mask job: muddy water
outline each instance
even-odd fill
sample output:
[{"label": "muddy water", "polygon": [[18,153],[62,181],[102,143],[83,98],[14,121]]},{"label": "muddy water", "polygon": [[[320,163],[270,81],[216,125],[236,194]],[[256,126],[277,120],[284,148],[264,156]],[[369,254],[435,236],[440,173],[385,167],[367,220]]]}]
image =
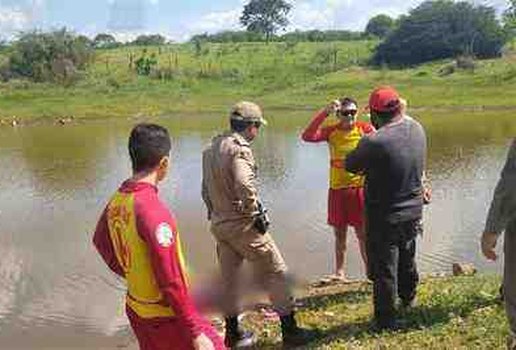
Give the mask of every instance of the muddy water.
[{"label": "muddy water", "polygon": [[[125,140],[134,120],[79,123],[63,126],[46,125],[0,129],[0,349],[111,348],[122,347],[129,342],[121,300],[124,293],[123,283],[108,272],[92,249],[91,236],[98,215],[111,193],[130,172]],[[478,236],[481,231],[489,202],[511,138],[516,135],[516,117],[513,112],[480,113],[422,112],[420,119],[427,129],[430,144],[428,170],[434,188],[434,201],[426,210],[424,235],[419,242],[419,266],[425,272],[450,271],[452,261],[470,261],[485,271],[499,271],[501,266],[484,263],[478,252]],[[253,147],[259,164],[260,187],[264,200],[271,212],[274,234],[292,270],[299,276],[310,278],[329,272],[333,264],[331,231],[325,223],[328,166],[326,145],[306,145],[298,139],[300,130],[310,117],[310,112],[288,113],[272,113],[270,124]],[[192,271],[199,274],[215,271],[214,245],[207,228],[206,215],[200,199],[200,153],[202,148],[223,124],[223,119],[208,116],[176,116],[152,120],[168,126],[173,136],[173,167],[170,176],[161,188],[161,194],[177,214]],[[348,271],[351,276],[360,277],[364,274],[353,234],[349,238]]]}]

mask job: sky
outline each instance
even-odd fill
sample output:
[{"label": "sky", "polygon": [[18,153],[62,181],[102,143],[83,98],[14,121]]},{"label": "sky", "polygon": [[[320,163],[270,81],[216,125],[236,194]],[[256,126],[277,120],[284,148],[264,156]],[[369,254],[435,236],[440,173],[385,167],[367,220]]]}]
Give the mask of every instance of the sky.
[{"label": "sky", "polygon": [[[0,0],[0,38],[8,38],[22,31],[32,29],[47,29],[66,27],[77,32],[91,36],[101,32],[108,32],[116,35],[119,40],[130,40],[138,33],[160,33],[174,41],[187,41],[192,35],[206,32],[213,33],[225,30],[241,30],[238,20],[244,5],[250,0]],[[369,18],[375,15],[384,13],[394,17],[407,12],[423,1],[419,0],[289,0],[293,7],[289,16],[290,24],[287,30],[332,29],[363,30]],[[506,0],[475,0],[475,2],[493,6],[499,10],[506,7]]]}]

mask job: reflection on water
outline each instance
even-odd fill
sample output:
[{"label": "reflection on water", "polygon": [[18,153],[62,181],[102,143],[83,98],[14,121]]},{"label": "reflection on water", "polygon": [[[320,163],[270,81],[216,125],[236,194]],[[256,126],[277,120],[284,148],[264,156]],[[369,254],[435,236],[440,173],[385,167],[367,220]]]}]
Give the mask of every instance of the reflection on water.
[{"label": "reflection on water", "polygon": [[[125,140],[133,123],[129,121],[105,121],[60,127],[39,126],[16,129],[2,128],[0,133],[0,348],[31,348],[80,347],[112,347],[124,343],[126,328],[122,299],[124,292],[123,283],[114,278],[102,264],[91,246],[91,234],[98,215],[111,193],[128,174],[129,166]],[[423,271],[449,271],[453,261],[469,261],[486,270],[498,271],[499,266],[485,263],[478,253],[478,240],[492,192],[498,178],[509,141],[516,133],[516,124],[508,112],[495,114],[473,113],[466,115],[425,115],[422,121],[427,128],[430,145],[428,167],[434,190],[434,202],[426,209],[424,237],[420,241],[419,263]],[[271,213],[273,232],[293,272],[302,277],[310,278],[330,271],[333,264],[332,233],[325,223],[328,174],[328,154],[326,145],[303,144],[297,135],[310,117],[310,112],[286,115],[271,116],[272,126],[267,128],[253,147],[259,165],[260,187],[263,198]],[[223,124],[222,119],[200,116],[194,120],[190,117],[163,118],[157,121],[169,127],[173,136],[173,167],[170,178],[162,185],[161,196],[176,210],[192,271],[199,273],[212,272],[216,267],[213,244],[200,197],[200,155],[203,147]],[[352,276],[362,276],[363,272],[354,236],[350,235],[348,269]]]}]

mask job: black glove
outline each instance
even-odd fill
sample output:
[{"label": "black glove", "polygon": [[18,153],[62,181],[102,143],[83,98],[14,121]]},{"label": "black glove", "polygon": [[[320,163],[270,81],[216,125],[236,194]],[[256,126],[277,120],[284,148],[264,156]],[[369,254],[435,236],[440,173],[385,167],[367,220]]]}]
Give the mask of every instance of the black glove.
[{"label": "black glove", "polygon": [[255,215],[254,220],[254,228],[256,228],[261,234],[265,234],[268,230],[270,225],[270,221],[268,216],[267,213],[267,209],[264,208],[261,202],[258,202],[258,213]]}]

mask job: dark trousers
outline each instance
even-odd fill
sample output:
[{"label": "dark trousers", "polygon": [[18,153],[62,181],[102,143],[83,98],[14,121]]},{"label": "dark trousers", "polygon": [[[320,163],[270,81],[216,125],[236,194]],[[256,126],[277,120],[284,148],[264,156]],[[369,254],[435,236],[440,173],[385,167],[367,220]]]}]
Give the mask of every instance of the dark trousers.
[{"label": "dark trousers", "polygon": [[516,340],[516,223],[514,220],[508,227],[505,232],[504,249],[504,262],[503,285],[504,298],[506,311],[508,317],[510,330],[510,335]]},{"label": "dark trousers", "polygon": [[374,313],[376,322],[381,326],[389,327],[394,324],[396,300],[398,296],[402,303],[409,303],[416,297],[416,289],[419,279],[415,261],[416,243],[417,234],[421,232],[421,225],[420,220],[416,220],[392,224],[381,220],[368,219],[366,229],[367,238],[368,274],[374,285]]}]

